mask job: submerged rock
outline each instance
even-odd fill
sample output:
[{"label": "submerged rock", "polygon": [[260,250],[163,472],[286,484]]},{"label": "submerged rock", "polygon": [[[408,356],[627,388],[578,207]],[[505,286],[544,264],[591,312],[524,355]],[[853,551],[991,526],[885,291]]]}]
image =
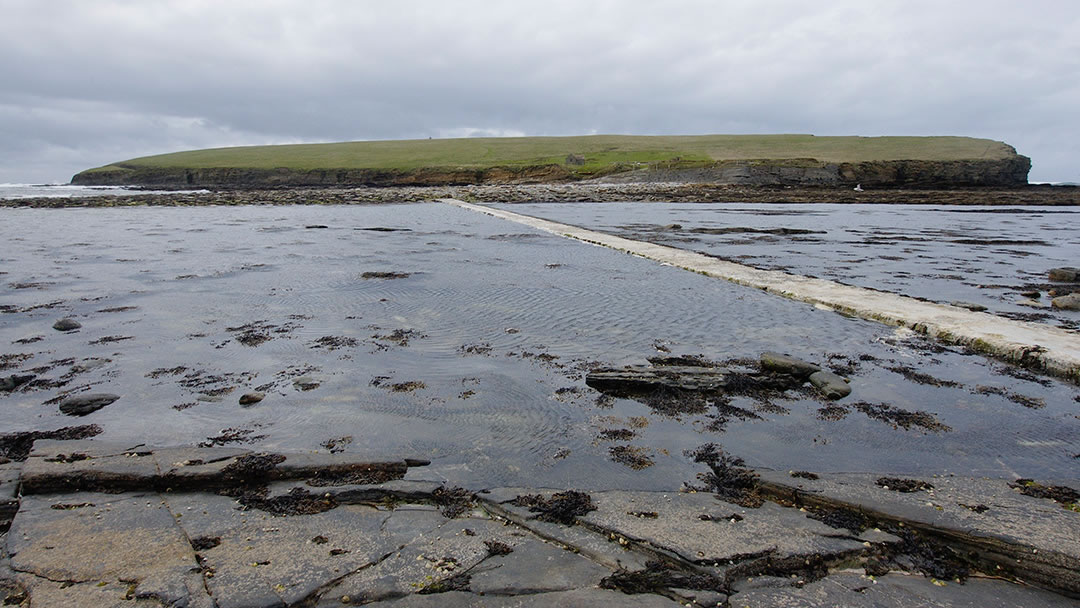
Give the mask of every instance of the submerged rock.
[{"label": "submerged rock", "polygon": [[1080,310],[1080,292],[1079,292],[1057,297],[1052,299],[1051,306],[1054,308],[1066,310]]},{"label": "submerged rock", "polygon": [[106,406],[114,402],[120,398],[119,395],[104,393],[93,393],[72,396],[66,398],[59,403],[59,408],[62,413],[73,416],[85,416]]},{"label": "submerged rock", "polygon": [[966,309],[972,311],[977,312],[986,311],[987,307],[985,305],[974,303],[962,301],[954,301],[950,303],[953,306]]},{"label": "submerged rock", "polygon": [[24,384],[33,380],[36,376],[31,374],[23,375],[16,374],[5,377],[0,377],[0,391],[12,391]]},{"label": "submerged rock", "polygon": [[822,370],[815,372],[809,376],[810,382],[827,398],[833,400],[837,400],[847,396],[851,393],[851,389],[844,378],[831,372]]},{"label": "submerged rock", "polygon": [[1080,280],[1080,268],[1072,267],[1062,267],[1051,269],[1048,274],[1051,281],[1066,282],[1075,282]]},{"label": "submerged rock", "polygon": [[64,318],[53,324],[53,328],[59,331],[72,331],[82,327],[82,324],[70,318]]},{"label": "submerged rock", "polygon": [[261,401],[265,398],[265,393],[261,392],[249,392],[251,393],[246,393],[239,398],[239,405],[249,405],[257,403]]},{"label": "submerged rock", "polygon": [[804,378],[822,370],[820,366],[794,357],[770,351],[765,351],[760,358],[762,369],[791,375]]}]

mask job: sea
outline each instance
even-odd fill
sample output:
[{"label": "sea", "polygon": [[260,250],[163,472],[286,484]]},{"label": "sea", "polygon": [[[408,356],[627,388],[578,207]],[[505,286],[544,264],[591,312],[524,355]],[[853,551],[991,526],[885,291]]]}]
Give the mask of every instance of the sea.
[{"label": "sea", "polygon": [[188,191],[146,190],[131,186],[85,186],[69,184],[58,184],[0,183],[0,200],[8,200],[30,198],[75,198],[97,196],[127,196],[145,194],[174,194],[182,192],[207,192],[203,190]]}]

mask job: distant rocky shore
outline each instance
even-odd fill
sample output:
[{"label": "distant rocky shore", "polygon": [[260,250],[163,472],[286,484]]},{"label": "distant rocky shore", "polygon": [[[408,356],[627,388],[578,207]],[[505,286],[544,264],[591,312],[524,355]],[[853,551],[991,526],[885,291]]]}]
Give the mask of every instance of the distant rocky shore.
[{"label": "distant rocky shore", "polygon": [[176,194],[150,194],[72,198],[31,198],[0,201],[2,207],[110,207],[140,205],[173,206],[214,205],[372,204],[428,201],[443,198],[454,198],[467,201],[498,203],[535,202],[698,202],[881,204],[986,205],[1044,205],[1067,206],[1080,205],[1080,187],[1039,185],[1003,188],[909,189],[882,189],[866,188],[859,192],[846,187],[743,186],[708,183],[649,182],[631,183],[592,183],[499,184],[436,186],[325,188],[232,189]]}]

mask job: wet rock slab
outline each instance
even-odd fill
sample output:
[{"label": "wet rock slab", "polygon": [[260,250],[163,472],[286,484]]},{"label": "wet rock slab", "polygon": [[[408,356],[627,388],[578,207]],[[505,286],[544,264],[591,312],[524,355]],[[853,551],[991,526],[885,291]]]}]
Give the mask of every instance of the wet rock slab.
[{"label": "wet rock slab", "polygon": [[613,492],[593,493],[598,510],[581,517],[585,523],[635,541],[639,541],[675,554],[689,562],[716,565],[729,564],[755,555],[785,558],[797,555],[836,555],[865,550],[864,539],[838,538],[835,529],[810,518],[796,509],[785,508],[773,503],[766,503],[755,510],[718,500],[708,493]]},{"label": "wet rock slab", "polygon": [[449,592],[436,595],[413,595],[401,599],[371,604],[372,606],[392,608],[466,608],[470,607],[487,608],[544,608],[549,607],[584,608],[598,606],[624,606],[632,608],[671,608],[684,605],[682,603],[656,595],[626,595],[619,592],[599,589],[578,589],[570,591],[556,592],[511,597],[495,596],[479,596],[475,594],[463,592]]},{"label": "wet rock slab", "polygon": [[[153,494],[107,494],[81,492],[47,497],[25,496],[6,540],[12,568],[18,575],[17,579],[29,592],[36,605],[111,605],[98,593],[102,587],[124,588],[124,592],[113,598],[132,597],[154,598],[164,605],[211,606],[191,545],[174,521],[174,517],[159,497]],[[102,603],[78,604],[95,597]],[[61,601],[54,602],[46,600],[50,596]],[[58,588],[57,583],[66,583],[66,588]]]},{"label": "wet rock slab", "polygon": [[[54,491],[86,489],[93,490],[209,490],[241,484],[264,483],[279,480],[350,476],[394,478],[403,476],[410,466],[405,459],[380,461],[353,454],[291,454],[287,456],[255,453],[237,448],[163,448],[155,451],[138,445],[130,446],[88,440],[74,441],[38,440],[22,469],[22,492],[30,494]],[[424,461],[410,461],[418,465]]]},{"label": "wet rock slab", "polygon": [[1052,608],[1077,606],[1077,601],[1057,595],[995,580],[970,580],[963,584],[935,582],[923,577],[891,574],[880,577],[869,577],[861,573],[842,572],[798,588],[783,580],[748,588],[731,596],[730,606],[742,608],[771,608],[779,606],[790,608],[830,608],[840,606],[855,608],[906,608],[916,606],[923,608],[1010,608],[1018,606],[1042,606]]},{"label": "wet rock slab", "polygon": [[[817,479],[795,478],[786,473],[761,471],[761,482],[768,493],[789,503],[830,508],[840,507],[858,511],[879,522],[896,522],[940,538],[977,555],[989,571],[1012,575],[1040,586],[1080,595],[1080,518],[1080,514],[1057,502],[1025,495],[1004,480],[947,476],[935,476],[916,480],[930,485],[910,484],[916,491],[899,491],[879,482],[881,476],[868,474],[821,474]],[[1078,489],[1080,484],[1074,481],[1064,484]]]},{"label": "wet rock slab", "polygon": [[19,506],[18,493],[18,483],[23,463],[14,462],[0,463],[0,532],[7,529]]},{"label": "wet rock slab", "polygon": [[[814,519],[816,504],[849,505],[877,519],[930,531],[961,552],[983,540],[1002,560],[1031,560],[1039,567],[1017,566],[1002,574],[1044,584],[1027,573],[1062,576],[1054,588],[1069,594],[1069,576],[1076,576],[1077,514],[1050,500],[1026,496],[1003,481],[940,477],[923,484],[859,475],[792,476],[762,471],[762,492],[786,504],[767,502],[756,508],[741,507],[704,492],[576,492],[502,487],[475,493],[417,479],[345,484],[320,486],[318,471],[355,473],[356,456],[317,454],[257,455],[239,449],[122,447],[94,441],[40,441],[23,467],[23,482],[32,481],[8,533],[0,533],[0,591],[17,600],[23,592],[38,606],[132,605],[246,607],[375,605],[380,606],[716,606],[728,601],[730,606],[936,606],[1075,605],[1073,599],[1009,583],[969,578],[965,584],[891,572],[873,578],[846,568],[871,565],[902,539],[873,527],[861,532],[834,528]],[[643,572],[680,573],[630,594],[609,587],[617,577],[632,580]],[[266,505],[299,493],[327,502],[324,510],[273,510]],[[569,518],[540,518],[559,496],[577,498]],[[243,462],[259,484],[219,486]],[[148,485],[139,491],[118,492],[109,475]],[[104,485],[110,492],[88,491],[87,480]],[[681,584],[705,579],[708,585],[685,589]],[[448,510],[445,496],[456,498],[461,508]]]}]

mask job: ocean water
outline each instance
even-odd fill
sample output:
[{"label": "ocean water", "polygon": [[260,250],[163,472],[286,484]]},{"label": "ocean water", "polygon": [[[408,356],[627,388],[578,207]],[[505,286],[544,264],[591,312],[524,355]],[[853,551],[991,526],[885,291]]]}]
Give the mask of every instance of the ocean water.
[{"label": "ocean water", "polygon": [[142,194],[174,194],[187,191],[146,190],[127,186],[86,186],[67,184],[40,184],[0,183],[0,200],[8,200],[30,198],[77,198],[95,196],[126,196]]},{"label": "ocean water", "polygon": [[[703,470],[683,453],[711,441],[755,467],[904,474],[945,473],[1053,478],[1076,477],[1080,447],[1077,387],[923,340],[915,335],[628,255],[542,233],[444,204],[166,208],[0,209],[0,376],[34,374],[35,381],[0,395],[0,433],[95,423],[104,427],[100,440],[147,445],[221,444],[282,451],[339,449],[377,457],[421,457],[433,462],[424,474],[468,487],[529,486],[674,490]],[[675,412],[631,399],[607,399],[584,383],[585,373],[595,365],[643,364],[655,355],[702,355],[713,360],[754,359],[768,349],[846,368],[854,394],[835,404],[798,391],[768,401],[740,395]],[[82,418],[59,413],[57,400],[81,392],[115,392],[120,400]],[[63,316],[79,320],[82,329],[65,334],[51,328]],[[266,393],[265,400],[246,408],[237,399],[251,389]],[[889,412],[918,413],[922,426],[888,419]]]},{"label": "ocean water", "polygon": [[1054,325],[1072,331],[1080,330],[1080,312],[1052,309],[1050,290],[1072,288],[1048,282],[1048,270],[1060,266],[1076,266],[1080,261],[1080,207],[1037,207],[890,205],[686,203],[538,203],[501,206],[516,212],[694,251],[754,267],[782,271],[949,304],[959,302],[987,307],[989,312],[1018,319]]}]

